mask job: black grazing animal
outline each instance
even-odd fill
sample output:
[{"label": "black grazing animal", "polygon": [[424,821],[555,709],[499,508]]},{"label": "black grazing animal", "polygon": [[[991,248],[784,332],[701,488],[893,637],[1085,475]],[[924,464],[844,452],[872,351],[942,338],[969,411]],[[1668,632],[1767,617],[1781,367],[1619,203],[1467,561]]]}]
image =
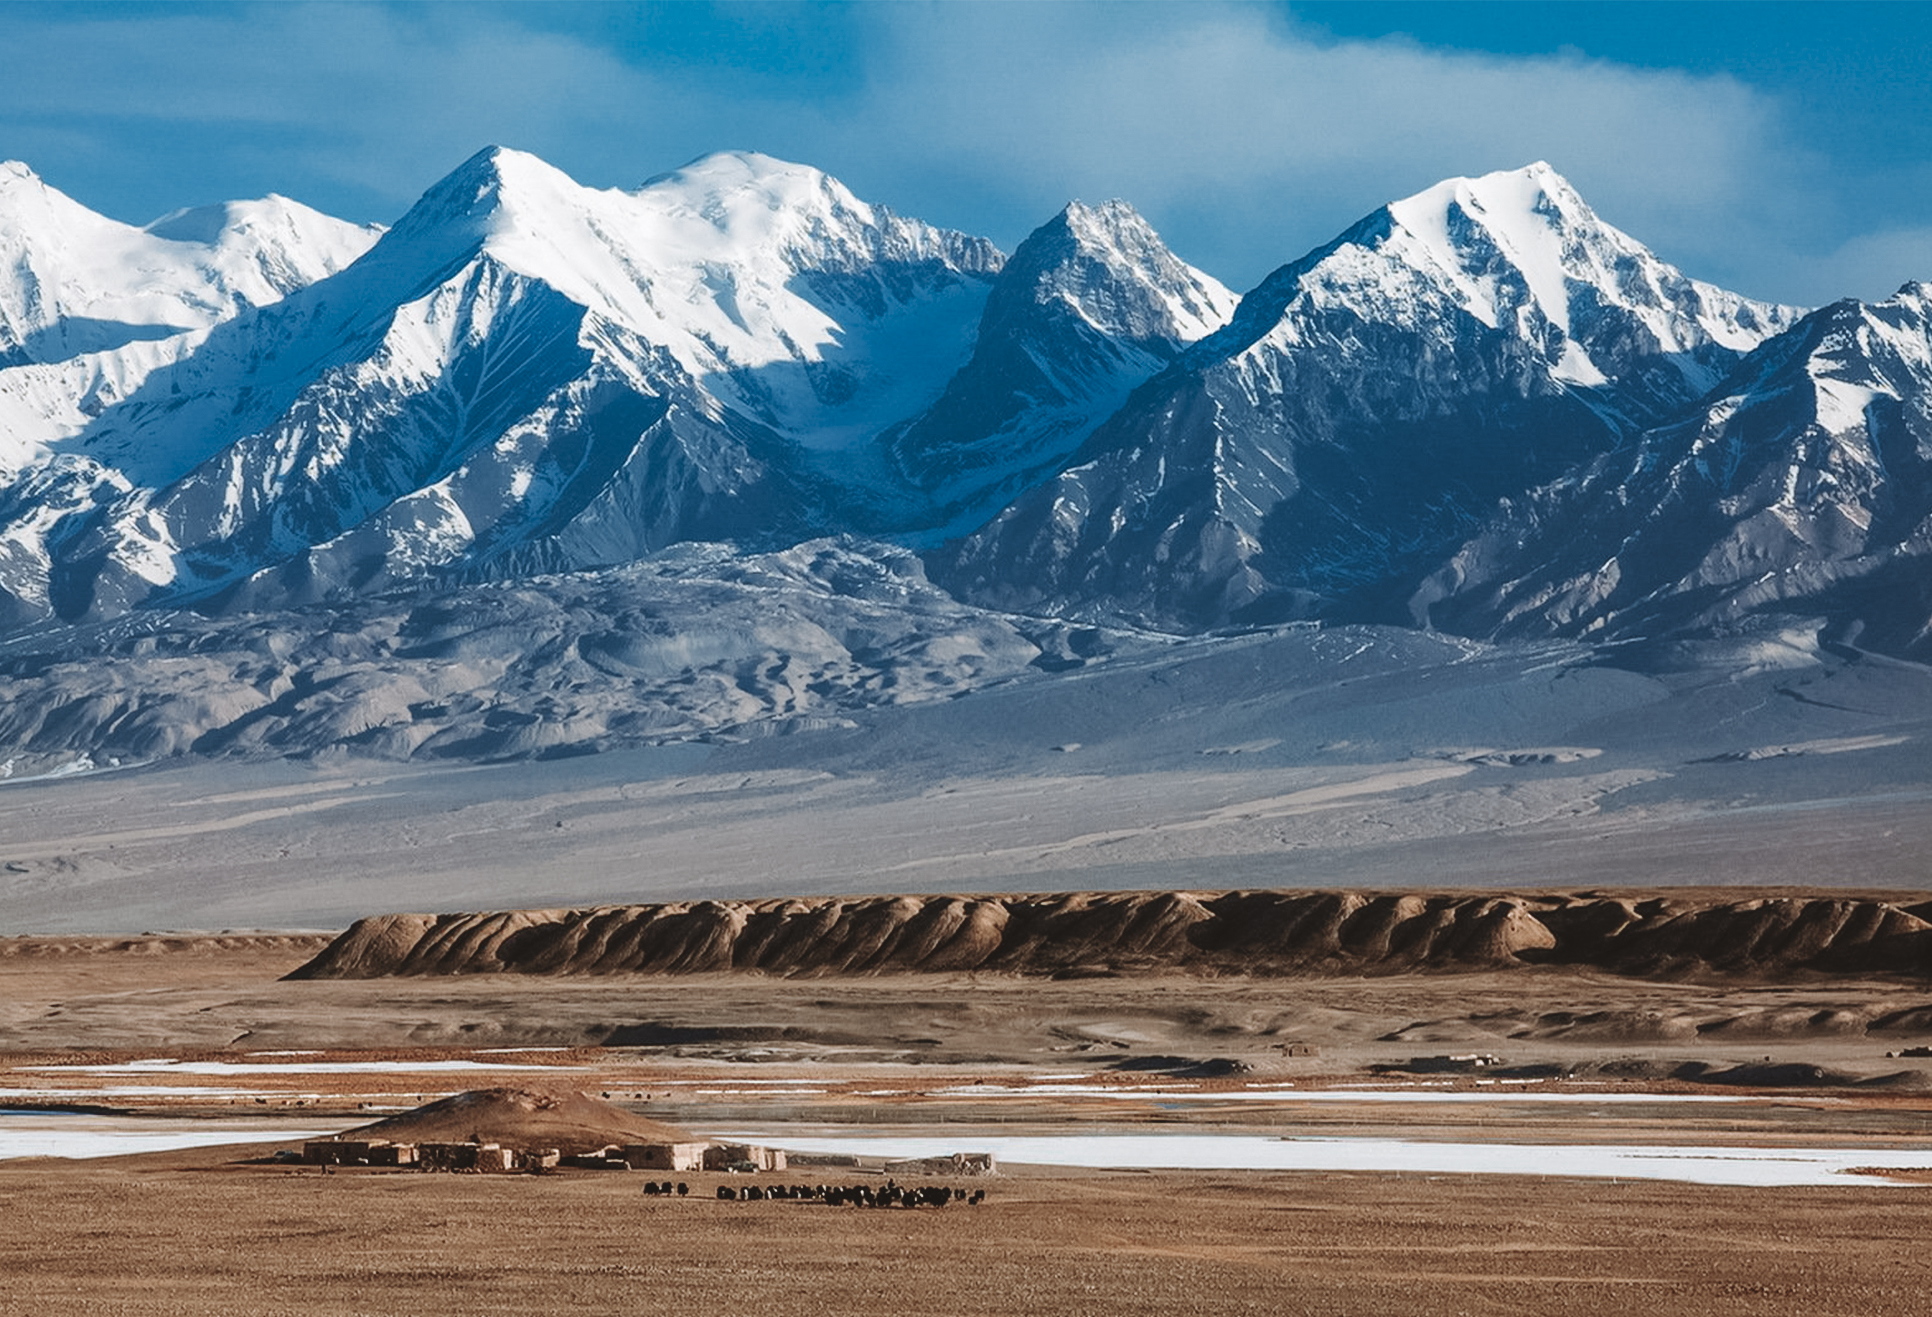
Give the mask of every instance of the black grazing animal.
[{"label": "black grazing animal", "polygon": [[688,1196],[690,1190],[687,1182],[678,1182],[676,1185],[676,1194],[680,1197]]}]

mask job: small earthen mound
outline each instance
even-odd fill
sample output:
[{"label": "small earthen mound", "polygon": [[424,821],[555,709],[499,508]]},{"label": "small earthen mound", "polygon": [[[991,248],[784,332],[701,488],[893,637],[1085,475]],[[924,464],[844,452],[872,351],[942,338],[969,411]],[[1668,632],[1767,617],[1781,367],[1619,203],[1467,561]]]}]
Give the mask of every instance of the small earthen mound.
[{"label": "small earthen mound", "polygon": [[556,1148],[567,1156],[592,1151],[614,1144],[701,1142],[700,1137],[674,1126],[641,1116],[613,1104],[576,1091],[500,1087],[460,1093],[422,1106],[412,1111],[348,1132],[356,1136],[417,1143],[477,1141],[518,1148]]}]

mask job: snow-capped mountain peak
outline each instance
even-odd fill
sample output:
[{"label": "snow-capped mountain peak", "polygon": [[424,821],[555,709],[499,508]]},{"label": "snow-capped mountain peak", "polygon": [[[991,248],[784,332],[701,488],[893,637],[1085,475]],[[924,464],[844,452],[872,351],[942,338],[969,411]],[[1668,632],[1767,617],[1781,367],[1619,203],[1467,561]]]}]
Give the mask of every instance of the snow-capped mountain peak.
[{"label": "snow-capped mountain peak", "polygon": [[334,218],[276,193],[259,199],[226,202],[175,212],[151,223],[143,231],[155,237],[205,248],[199,261],[218,283],[249,305],[266,305],[353,264],[383,232],[381,225],[355,225]]},{"label": "snow-capped mountain peak", "polygon": [[929,496],[931,528],[953,534],[976,525],[1032,482],[1062,466],[1097,425],[1122,404],[1134,388],[1171,363],[1188,345],[1225,326],[1239,302],[1220,282],[1177,259],[1143,218],[1123,201],[1094,206],[1074,202],[1028,237],[1008,260],[986,303],[971,358],[932,408],[887,436],[888,459],[898,474]]},{"label": "snow-capped mountain peak", "polygon": [[1932,550],[1932,300],[1923,284],[1908,284],[1890,299],[1868,304],[1850,298],[1822,308],[1746,358],[1725,382],[1671,423],[1504,508],[1423,585],[1412,601],[1418,619],[1504,635],[1561,632],[1628,639],[1747,627],[1758,614],[1830,617],[1885,649],[1923,651],[1931,632],[1923,566]]},{"label": "snow-capped mountain peak", "polygon": [[24,165],[12,162],[0,167],[0,473],[16,472],[55,442],[77,435],[108,409],[137,392],[152,372],[194,350],[212,328],[251,308],[268,305],[355,262],[376,240],[379,228],[346,223],[277,196],[177,212],[142,229],[98,214],[49,186]]},{"label": "snow-capped mountain peak", "polygon": [[[480,152],[426,193],[377,250],[377,260],[403,266],[402,284],[441,278],[460,261],[479,255],[522,277],[545,285],[602,318],[665,348],[683,369],[772,426],[815,448],[854,442],[930,398],[939,385],[909,384],[901,358],[932,335],[902,322],[932,300],[975,285],[977,298],[1003,258],[989,242],[898,217],[858,200],[840,183],[815,169],[744,151],[712,154],[630,191],[584,187],[536,157],[500,146]],[[827,387],[855,405],[822,426]],[[861,379],[857,362],[875,357],[882,368]],[[936,350],[963,357],[964,345],[945,343]]]},{"label": "snow-capped mountain peak", "polygon": [[1602,220],[1552,166],[1540,161],[1520,169],[1447,180],[1386,208],[1392,222],[1381,251],[1447,283],[1467,311],[1490,327],[1512,327],[1525,338],[1541,344],[1558,378],[1593,387],[1630,372],[1633,330],[1637,354],[1664,357],[1683,375],[1684,400],[1716,384],[1726,362],[1710,359],[1709,348],[1739,355],[1796,322],[1802,310],[1761,303],[1687,277],[1620,230]]},{"label": "snow-capped mountain peak", "polygon": [[[1133,341],[1163,340],[1172,345],[1191,343],[1224,326],[1233,314],[1240,298],[1217,280],[1180,260],[1166,247],[1150,224],[1127,202],[1114,199],[1093,207],[1074,200],[1036,236],[1042,247],[1051,247],[1056,266],[1039,277],[1036,296],[1058,297],[1098,331]],[[1061,243],[1050,240],[1056,228],[1066,235]],[[1120,278],[1121,272],[1132,272],[1133,278]]]},{"label": "snow-capped mountain peak", "polygon": [[1545,162],[1538,162],[1524,168],[1471,178],[1454,177],[1388,207],[1398,227],[1386,246],[1416,264],[1440,270],[1463,292],[1467,309],[1492,327],[1498,325],[1507,311],[1507,292],[1498,286],[1499,271],[1490,252],[1471,239],[1479,232],[1520,278],[1535,306],[1556,326],[1568,333],[1570,296],[1565,259],[1566,240],[1583,227],[1599,227],[1595,217],[1566,181]]},{"label": "snow-capped mountain peak", "polygon": [[677,170],[655,176],[634,193],[679,238],[710,259],[742,257],[758,251],[782,253],[790,259],[809,261],[823,254],[824,241],[834,233],[874,228],[881,221],[878,211],[852,194],[841,182],[815,168],[748,151],[726,151],[706,155]]},{"label": "snow-capped mountain peak", "polygon": [[[492,146],[453,170],[386,232],[340,224],[278,196],[175,212],[140,229],[90,212],[18,165],[0,166],[0,625],[178,604],[271,609],[413,582],[507,578],[625,564],[689,540],[763,548],[822,534],[873,535],[927,548],[935,581],[995,605],[1187,628],[1292,618],[1506,617],[1544,628],[1645,617],[1600,569],[1662,593],[1715,589],[1753,609],[1777,554],[1779,599],[1857,578],[1875,553],[1904,573],[1932,549],[1932,353],[1925,288],[1797,316],[1688,278],[1597,215],[1549,164],[1450,180],[1383,207],[1240,297],[1178,258],[1126,202],[1070,203],[1006,257],[988,242],[893,214],[817,169],[744,150],[714,153],[630,189],[585,187],[534,155]],[[1596,538],[1552,567],[1517,551],[1529,533],[1579,541],[1563,488],[1589,486]],[[1559,607],[1495,592],[1558,572]]]},{"label": "snow-capped mountain peak", "polygon": [[0,364],[47,362],[208,327],[249,306],[265,305],[352,263],[375,241],[380,229],[339,221],[279,196],[176,212],[142,229],[101,216],[53,188],[18,161],[0,164]]},{"label": "snow-capped mountain peak", "polygon": [[1494,505],[1617,445],[1703,396],[1752,347],[1797,319],[1797,311],[1754,302],[1689,279],[1598,218],[1556,170],[1541,162],[1516,170],[1449,180],[1374,211],[1326,245],[1277,270],[1244,297],[1226,327],[1199,340],[1090,436],[1053,482],[1029,489],[934,569],[979,599],[1032,608],[1079,610],[1094,593],[1160,624],[1215,625],[1228,618],[1378,614],[1378,589],[1456,544]]}]

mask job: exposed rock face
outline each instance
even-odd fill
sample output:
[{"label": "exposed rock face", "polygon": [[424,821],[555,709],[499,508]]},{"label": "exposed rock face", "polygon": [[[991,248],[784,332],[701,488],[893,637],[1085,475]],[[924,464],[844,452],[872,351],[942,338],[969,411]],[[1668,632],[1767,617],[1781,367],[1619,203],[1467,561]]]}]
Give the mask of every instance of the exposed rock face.
[{"label": "exposed rock face", "polygon": [[1414,619],[1465,633],[1623,638],[1689,635],[1736,627],[1760,612],[1828,617],[1873,649],[1923,655],[1932,608],[1923,564],[1932,552],[1932,288],[1910,283],[1886,301],[1833,303],[1749,356],[1733,375],[1676,422],[1655,429],[1583,471],[1511,503],[1422,586],[1412,602]]},{"label": "exposed rock face", "polygon": [[1065,469],[1024,493],[974,534],[934,555],[934,577],[963,596],[989,605],[1070,614],[1104,610],[1183,630],[1286,617],[1379,617],[1390,612],[1392,585],[1438,561],[1488,516],[1495,503],[1567,474],[1696,401],[1746,353],[1796,321],[1794,309],[1756,303],[1688,278],[1597,217],[1556,172],[1540,163],[1521,170],[1450,181],[1373,213],[1327,246],[1281,268],[1243,298],[1230,324],[1191,346],[1090,435]]},{"label": "exposed rock face", "polygon": [[[5,381],[0,404],[0,626],[46,618],[113,618],[135,607],[242,592],[226,603],[357,592],[434,573],[499,577],[623,564],[671,543],[718,540],[781,546],[808,537],[831,497],[809,454],[849,448],[929,403],[970,347],[972,326],[1004,257],[989,243],[873,209],[818,171],[748,154],[717,154],[627,194],[583,188],[535,158],[497,148],[480,153],[435,186],[357,262],[214,328],[88,404],[12,426],[8,396],[73,393],[72,381]],[[0,285],[0,367],[10,360],[6,286]]]},{"label": "exposed rock face", "polygon": [[690,903],[432,916],[401,914],[363,918],[293,977],[311,979],[482,973],[678,974],[737,971],[802,977],[976,970],[1031,975],[1097,972],[1292,975],[1353,974],[1567,964],[1645,976],[1711,973],[1777,977],[1797,973],[1885,973],[1932,978],[1932,902],[1909,909],[1876,900],[1792,897],[1735,901],[1583,895],[1495,896],[1240,891],[862,898]]},{"label": "exposed rock face", "polygon": [[932,506],[922,517],[929,526],[975,528],[1016,496],[1065,464],[1094,427],[1120,407],[1132,389],[1173,361],[1188,345],[1223,327],[1233,315],[1239,299],[1215,280],[1177,259],[1133,208],[1117,200],[1092,209],[1075,203],[1026,239],[1006,263],[989,293],[972,355],[930,410],[882,434],[890,466]]}]

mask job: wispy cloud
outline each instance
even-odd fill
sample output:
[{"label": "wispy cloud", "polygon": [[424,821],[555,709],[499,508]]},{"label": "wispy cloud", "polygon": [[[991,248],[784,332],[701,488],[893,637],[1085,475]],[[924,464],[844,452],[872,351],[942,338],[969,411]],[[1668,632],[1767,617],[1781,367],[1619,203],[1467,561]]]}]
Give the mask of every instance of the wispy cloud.
[{"label": "wispy cloud", "polygon": [[1693,272],[1762,296],[1818,301],[1832,277],[1869,296],[1931,271],[1925,230],[1862,231],[1845,191],[1856,185],[1839,163],[1803,149],[1776,95],[1734,80],[1561,56],[1515,58],[1428,49],[1405,41],[1335,42],[1252,6],[873,5],[847,12],[851,65],[835,81],[723,59],[656,58],[646,33],[529,23],[519,9],[350,4],[110,12],[0,8],[0,43],[15,54],[0,90],[0,155],[19,155],[89,202],[136,219],[179,205],[272,188],[359,218],[391,218],[432,181],[487,141],[532,149],[588,183],[629,185],[713,148],[750,147],[818,164],[892,207],[1013,242],[1070,198],[1124,197],[1148,213],[1184,257],[1244,285],[1381,203],[1446,177],[1550,159],[1607,218]]}]

